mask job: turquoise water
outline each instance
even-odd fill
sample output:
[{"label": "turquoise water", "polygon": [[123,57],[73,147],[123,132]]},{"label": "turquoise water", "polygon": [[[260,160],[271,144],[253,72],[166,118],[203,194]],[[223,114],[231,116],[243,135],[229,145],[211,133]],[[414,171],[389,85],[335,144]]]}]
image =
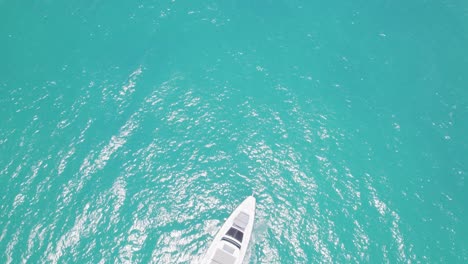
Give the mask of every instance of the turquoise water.
[{"label": "turquoise water", "polygon": [[257,198],[257,213],[254,233],[245,263],[468,263],[468,245],[466,176],[468,169],[468,4],[463,1],[311,1],[125,1],[12,1],[0,0],[0,263],[196,263],[225,219],[244,198],[254,192]]}]

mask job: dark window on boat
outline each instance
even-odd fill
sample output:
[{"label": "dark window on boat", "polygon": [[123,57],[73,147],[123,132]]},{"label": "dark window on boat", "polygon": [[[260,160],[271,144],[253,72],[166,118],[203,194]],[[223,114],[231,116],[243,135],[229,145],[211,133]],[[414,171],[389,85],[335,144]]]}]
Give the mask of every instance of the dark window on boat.
[{"label": "dark window on boat", "polygon": [[243,238],[243,232],[231,227],[226,234],[227,235],[231,237],[236,239],[237,241],[242,242]]}]

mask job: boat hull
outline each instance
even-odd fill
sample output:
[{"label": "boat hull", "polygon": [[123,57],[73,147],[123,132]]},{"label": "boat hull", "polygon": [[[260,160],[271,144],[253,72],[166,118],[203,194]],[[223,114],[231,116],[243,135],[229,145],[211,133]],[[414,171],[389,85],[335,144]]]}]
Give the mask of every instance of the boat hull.
[{"label": "boat hull", "polygon": [[238,206],[228,218],[218,232],[201,263],[206,264],[240,264],[243,262],[252,233],[255,214],[256,199],[252,196],[249,196]]}]

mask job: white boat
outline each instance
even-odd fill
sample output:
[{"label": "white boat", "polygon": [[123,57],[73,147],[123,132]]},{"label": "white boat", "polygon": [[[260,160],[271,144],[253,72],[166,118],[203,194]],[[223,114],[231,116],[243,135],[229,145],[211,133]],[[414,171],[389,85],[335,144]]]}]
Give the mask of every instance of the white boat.
[{"label": "white boat", "polygon": [[218,232],[206,254],[202,262],[205,264],[241,264],[246,254],[247,248],[252,232],[255,214],[255,209],[256,201],[253,196],[249,196],[238,206],[225,222]]}]

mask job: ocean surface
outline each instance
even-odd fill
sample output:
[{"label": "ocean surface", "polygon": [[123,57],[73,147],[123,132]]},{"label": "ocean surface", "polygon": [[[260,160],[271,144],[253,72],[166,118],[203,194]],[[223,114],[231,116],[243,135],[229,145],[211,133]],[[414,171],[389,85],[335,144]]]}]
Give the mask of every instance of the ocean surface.
[{"label": "ocean surface", "polygon": [[468,61],[468,2],[459,0],[429,1],[322,1],[277,0],[203,1],[102,1],[24,1],[0,0],[0,263],[198,263],[214,236],[234,208],[253,192],[257,199],[255,226],[245,263],[468,263]]}]

